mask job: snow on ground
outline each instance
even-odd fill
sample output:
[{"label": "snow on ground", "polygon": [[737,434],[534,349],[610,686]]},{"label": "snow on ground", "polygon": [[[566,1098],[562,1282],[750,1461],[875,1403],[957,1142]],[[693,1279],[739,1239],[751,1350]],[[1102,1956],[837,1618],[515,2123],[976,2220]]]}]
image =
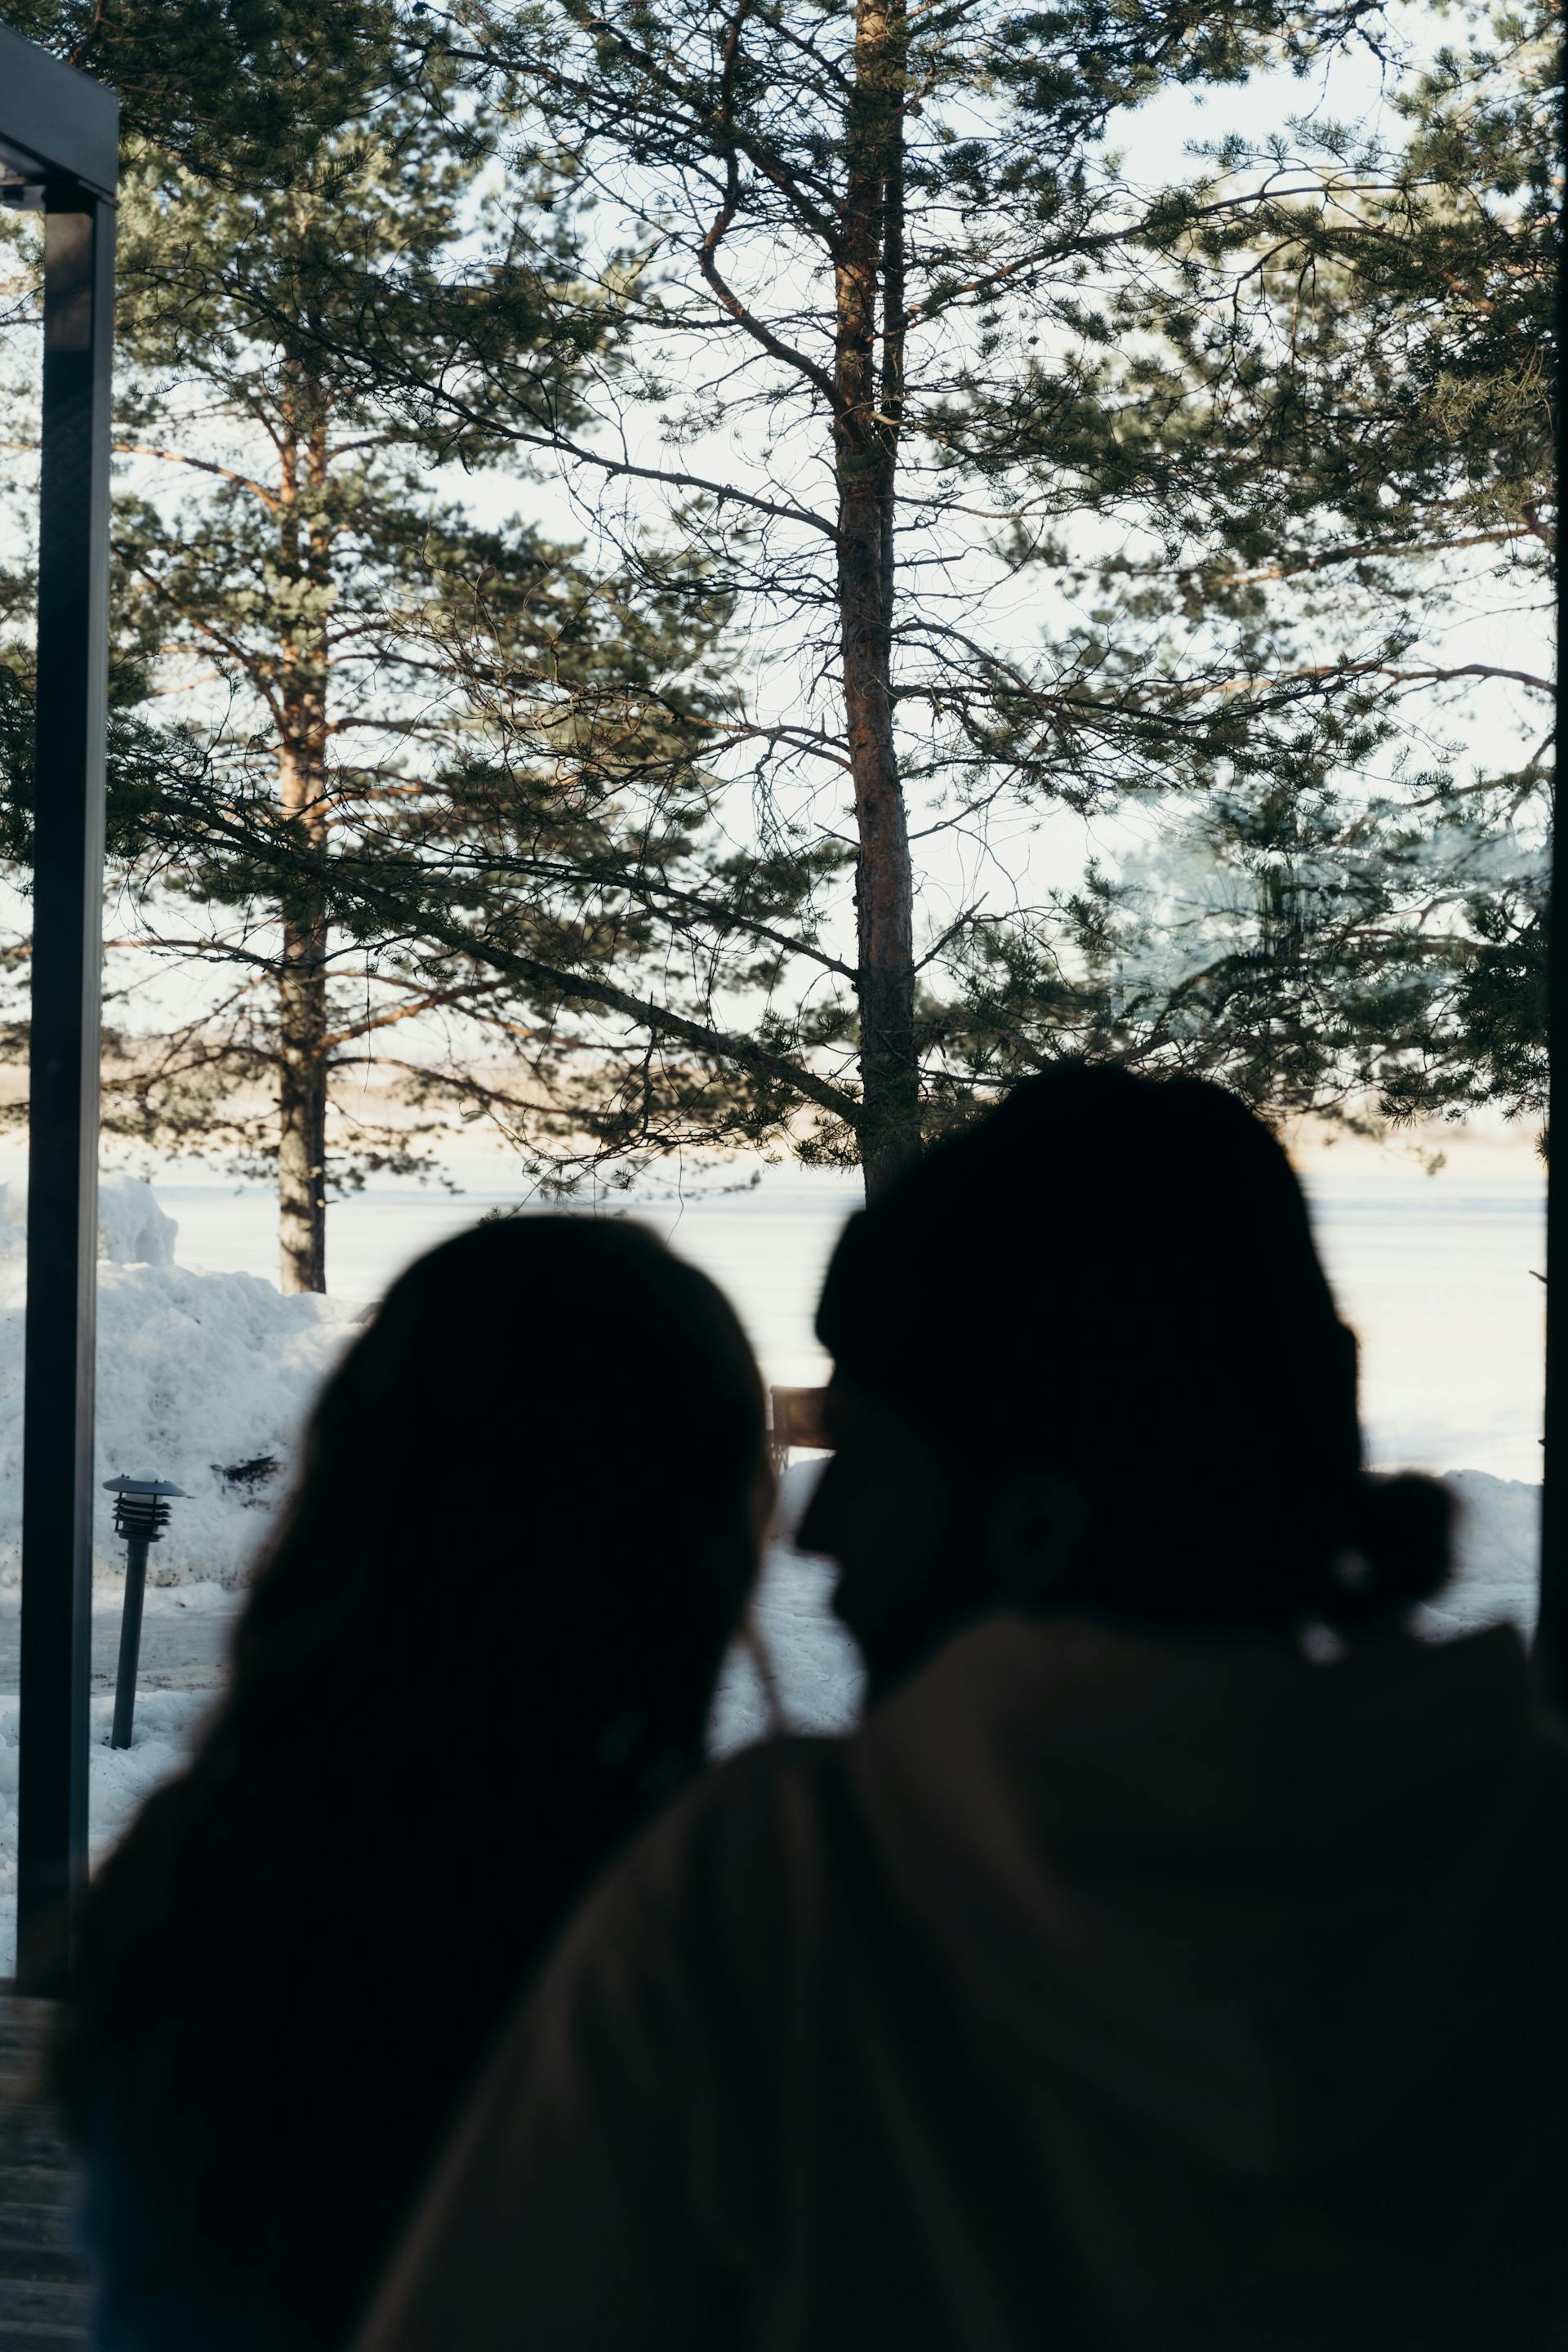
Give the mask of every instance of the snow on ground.
[{"label": "snow on ground", "polygon": [[[118,1751],[107,1746],[114,1701],[110,1695],[93,1696],[89,1780],[90,1854],[95,1864],[116,1842],[145,1798],[181,1767],[196,1726],[213,1701],[212,1691],[146,1691],[139,1699],[132,1747]],[[15,1964],[19,1703],[15,1696],[0,1697],[0,1971],[10,1975]]]},{"label": "snow on ground", "polygon": [[832,1570],[826,1561],[795,1551],[788,1539],[798,1524],[820,1468],[820,1457],[807,1457],[789,1465],[782,1475],[774,1530],[751,1615],[754,1635],[765,1660],[773,1696],[744,1644],[733,1653],[717,1696],[711,1745],[719,1755],[752,1744],[777,1727],[825,1733],[843,1729],[855,1719],[863,1683],[858,1654],[849,1637],[830,1613]]},{"label": "snow on ground", "polygon": [[1463,1632],[1507,1619],[1529,1633],[1533,1628],[1537,1606],[1541,1503],[1541,1486],[1463,1469],[1444,1474],[1460,1503],[1456,1529],[1456,1577],[1448,1591],[1421,1614],[1425,1629],[1438,1633]]},{"label": "snow on ground", "polygon": [[[101,1481],[121,1473],[169,1479],[189,1497],[174,1504],[167,1533],[152,1552],[149,1575],[155,1585],[205,1580],[230,1586],[240,1581],[266,1518],[254,1504],[285,1475],[296,1430],[321,1380],[353,1326],[354,1307],[331,1298],[282,1296],[271,1284],[249,1273],[196,1273],[174,1260],[177,1225],[160,1208],[150,1187],[126,1176],[111,1176],[100,1186],[97,1462],[100,1507],[95,1528],[94,1577],[121,1575],[124,1555],[112,1532],[112,1499],[101,1493]],[[0,1589],[18,1575],[22,1454],[26,1193],[14,1181],[0,1188]],[[279,1462],[279,1474],[247,1484],[226,1479],[223,1472],[269,1456]]]}]

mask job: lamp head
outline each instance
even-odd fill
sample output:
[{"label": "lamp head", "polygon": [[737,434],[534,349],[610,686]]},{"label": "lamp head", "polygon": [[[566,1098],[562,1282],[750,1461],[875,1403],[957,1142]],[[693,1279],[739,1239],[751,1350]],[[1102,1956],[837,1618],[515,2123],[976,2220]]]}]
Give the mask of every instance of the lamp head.
[{"label": "lamp head", "polygon": [[169,1498],[183,1497],[185,1492],[172,1483],[151,1478],[133,1478],[122,1474],[103,1483],[104,1488],[116,1496],[114,1527],[116,1534],[128,1538],[139,1537],[151,1543],[159,1539],[169,1517]]}]

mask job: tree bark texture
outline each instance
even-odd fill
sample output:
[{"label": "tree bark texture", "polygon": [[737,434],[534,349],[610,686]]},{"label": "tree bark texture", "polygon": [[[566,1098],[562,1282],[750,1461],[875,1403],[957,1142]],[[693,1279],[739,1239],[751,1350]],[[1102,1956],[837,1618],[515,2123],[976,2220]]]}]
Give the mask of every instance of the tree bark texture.
[{"label": "tree bark texture", "polygon": [[847,172],[836,276],[835,450],[837,482],[837,587],[847,740],[858,833],[858,988],[861,1091],[860,1151],[868,1197],[876,1197],[921,1151],[920,1083],[915,1035],[912,875],[905,804],[894,733],[891,676],[896,468],[903,389],[902,147],[908,37],[903,0],[858,0],[854,88],[847,119]]},{"label": "tree bark texture", "polygon": [[[279,979],[279,1189],[280,1288],[287,1294],[324,1291],[326,1285],[327,927],[321,896],[297,884],[282,915],[282,958]],[[322,854],[327,844],[325,614],[317,597],[308,593],[285,617],[280,683],[279,796],[282,812],[300,829],[311,854]],[[301,518],[300,491],[321,493],[326,476],[325,425],[316,404],[299,416],[300,432],[283,446],[283,577],[310,590],[324,589],[327,550],[323,525],[313,496]]]}]

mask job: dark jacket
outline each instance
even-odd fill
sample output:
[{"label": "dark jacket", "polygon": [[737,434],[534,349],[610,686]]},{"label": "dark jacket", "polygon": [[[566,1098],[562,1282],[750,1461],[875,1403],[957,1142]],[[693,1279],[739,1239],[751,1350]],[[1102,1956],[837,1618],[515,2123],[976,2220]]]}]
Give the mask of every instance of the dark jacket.
[{"label": "dark jacket", "polygon": [[845,1743],[785,1742],[737,1759],[662,1822],[601,1890],[496,2058],[360,2352],[1538,2352],[1568,2344],[1568,1755],[1538,1717],[1518,1636],[1503,1628],[1442,1646],[1380,1637],[1326,1664],[1258,1641],[1203,1642],[1006,1615],[963,1633]]},{"label": "dark jacket", "polygon": [[191,2279],[188,2267],[155,2201],[147,2197],[104,2105],[100,2105],[81,2162],[84,2185],[77,2217],[79,2241],[89,2263],[92,2284],[89,2337],[92,2352],[284,2352],[274,2326],[216,2296]]}]

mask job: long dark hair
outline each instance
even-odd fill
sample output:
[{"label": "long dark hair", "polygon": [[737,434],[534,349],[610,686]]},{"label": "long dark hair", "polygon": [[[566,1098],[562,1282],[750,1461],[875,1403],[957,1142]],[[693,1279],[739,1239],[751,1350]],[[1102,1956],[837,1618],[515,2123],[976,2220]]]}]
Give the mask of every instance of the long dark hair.
[{"label": "long dark hair", "polygon": [[234,1642],[231,1684],[185,1773],[153,1798],[97,1879],[84,1916],[79,1988],[55,2070],[79,2132],[97,2138],[108,2118],[120,2170],[154,2216],[178,2278],[258,2316],[276,2314],[290,2344],[335,2344],[348,2333],[469,2074],[565,1907],[616,1846],[700,1760],[714,1682],[754,1580],[766,1477],[761,1379],[737,1319],[714,1285],[628,1223],[542,1215],[482,1223],[437,1249],[403,1275],[327,1384],[308,1428],[297,1485],[263,1556]]},{"label": "long dark hair", "polygon": [[1032,1464],[1067,1473],[1088,1492],[1092,1517],[1079,1571],[1058,1601],[1164,1622],[1250,1625],[1314,1619],[1342,1629],[1387,1618],[1439,1591],[1449,1574],[1449,1498],[1434,1481],[1372,1479],[1363,1473],[1354,1337],[1340,1320],[1316,1250],[1300,1185],[1279,1140],[1240,1098],[1207,1081],[1141,1077],[1112,1067],[1068,1061],[1020,1085],[997,1107],[940,1144],[846,1228],[818,1307],[817,1333],[845,1377],[926,1432],[937,1453],[978,1480]]}]

